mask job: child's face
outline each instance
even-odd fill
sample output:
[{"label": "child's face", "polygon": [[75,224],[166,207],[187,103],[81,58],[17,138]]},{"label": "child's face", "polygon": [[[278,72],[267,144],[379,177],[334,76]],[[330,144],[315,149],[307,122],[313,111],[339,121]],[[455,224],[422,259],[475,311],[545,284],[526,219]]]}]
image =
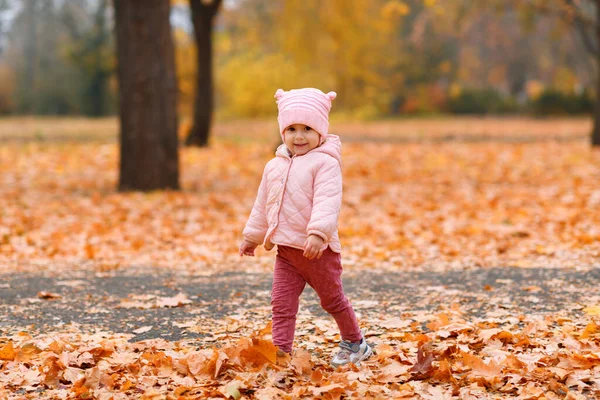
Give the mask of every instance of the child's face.
[{"label": "child's face", "polygon": [[296,155],[302,155],[319,146],[320,138],[319,133],[310,127],[302,124],[294,124],[287,127],[284,132],[284,143],[291,152]]}]

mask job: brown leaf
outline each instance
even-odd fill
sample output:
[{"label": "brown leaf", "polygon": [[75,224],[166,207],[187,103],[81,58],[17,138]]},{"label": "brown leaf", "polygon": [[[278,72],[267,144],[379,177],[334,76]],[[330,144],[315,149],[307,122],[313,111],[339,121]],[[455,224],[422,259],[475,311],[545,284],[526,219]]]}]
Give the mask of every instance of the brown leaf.
[{"label": "brown leaf", "polygon": [[434,357],[431,351],[431,343],[424,343],[418,348],[417,357],[417,362],[409,370],[413,375],[415,379],[425,379],[429,377],[433,371],[433,367],[432,362],[434,361]]},{"label": "brown leaf", "polygon": [[37,297],[41,299],[52,300],[56,299],[60,299],[62,296],[58,294],[44,291],[41,291],[37,293]]}]

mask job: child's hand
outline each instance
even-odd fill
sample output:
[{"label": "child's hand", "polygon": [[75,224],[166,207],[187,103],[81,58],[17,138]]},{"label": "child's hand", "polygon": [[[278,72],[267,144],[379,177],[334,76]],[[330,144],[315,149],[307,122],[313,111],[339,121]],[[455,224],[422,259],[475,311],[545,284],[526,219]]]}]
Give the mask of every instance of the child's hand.
[{"label": "child's hand", "polygon": [[304,251],[303,255],[308,259],[312,260],[313,259],[320,259],[324,251],[324,240],[320,236],[314,235],[309,235],[304,245]]},{"label": "child's hand", "polygon": [[258,244],[253,243],[246,240],[243,240],[243,241],[240,246],[239,251],[240,256],[246,255],[247,256],[255,256],[254,251],[258,245]]}]

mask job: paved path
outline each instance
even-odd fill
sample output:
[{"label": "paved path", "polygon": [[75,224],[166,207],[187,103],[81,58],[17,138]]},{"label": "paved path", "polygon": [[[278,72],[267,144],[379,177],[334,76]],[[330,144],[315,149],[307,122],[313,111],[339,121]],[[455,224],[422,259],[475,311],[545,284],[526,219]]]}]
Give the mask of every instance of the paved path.
[{"label": "paved path", "polygon": [[[40,274],[20,274],[0,275],[0,337],[22,330],[38,333],[67,329],[70,323],[80,324],[80,329],[98,329],[129,334],[143,326],[152,326],[151,330],[136,335],[132,340],[140,340],[159,337],[171,340],[199,337],[207,333],[194,333],[178,327],[193,318],[220,320],[239,313],[240,309],[257,310],[255,318],[268,318],[270,274],[227,273],[210,276],[184,276],[161,269],[148,268],[120,270],[105,275],[79,271],[60,276]],[[581,315],[583,307],[600,304],[600,269],[579,270],[500,268],[490,268],[448,272],[408,271],[381,274],[369,271],[345,272],[344,279],[346,292],[360,316],[376,318],[386,312],[414,312],[420,310],[436,311],[451,304],[459,303],[467,318],[490,318],[502,314],[536,316],[552,313],[561,313],[574,316]],[[156,297],[170,297],[184,293],[192,303],[172,308],[127,308],[127,301],[142,304],[155,304]],[[306,288],[301,307],[307,307],[313,314],[325,316],[312,289]],[[54,299],[40,299],[40,291],[61,296]]]}]

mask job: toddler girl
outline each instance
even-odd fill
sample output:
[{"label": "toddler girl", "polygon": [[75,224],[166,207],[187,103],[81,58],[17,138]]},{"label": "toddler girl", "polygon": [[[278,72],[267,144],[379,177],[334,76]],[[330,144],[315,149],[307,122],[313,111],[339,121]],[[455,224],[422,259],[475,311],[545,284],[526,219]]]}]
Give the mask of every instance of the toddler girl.
[{"label": "toddler girl", "polygon": [[274,273],[271,302],[272,308],[272,330],[273,342],[281,350],[291,355],[300,296],[307,282],[319,295],[321,306],[336,319],[342,338],[339,350],[330,363],[335,367],[351,362],[357,364],[371,355],[372,351],[359,327],[353,308],[343,292],[342,281],[341,249],[337,227],[342,198],[341,143],[338,136],[328,134],[329,123],[328,118],[332,100],[337,96],[335,92],[324,93],[317,89],[307,88],[287,91],[277,90],[278,121],[283,144],[276,150],[276,157],[269,161],[264,170],[255,203],[243,233],[244,239],[240,246],[240,255],[254,256],[254,250],[262,243],[267,251],[278,245]]}]

